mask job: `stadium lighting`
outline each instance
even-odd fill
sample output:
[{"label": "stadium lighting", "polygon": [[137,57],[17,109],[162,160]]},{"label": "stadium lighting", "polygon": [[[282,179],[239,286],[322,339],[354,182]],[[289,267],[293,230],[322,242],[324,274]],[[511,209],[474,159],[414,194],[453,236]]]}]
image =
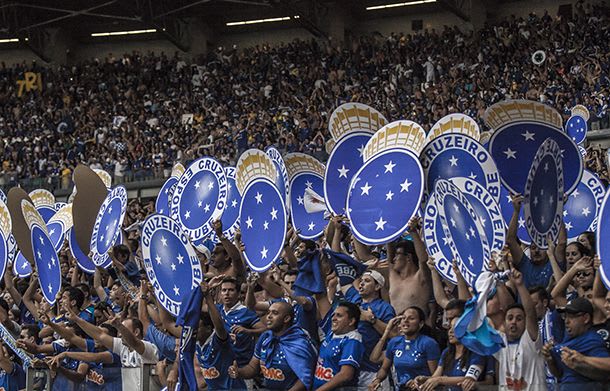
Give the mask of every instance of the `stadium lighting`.
[{"label": "stadium lighting", "polygon": [[273,18],[262,19],[252,20],[242,21],[232,22],[228,22],[227,21],[226,26],[232,26],[245,25],[263,23],[275,22],[291,20],[292,19],[299,19],[300,15],[296,15],[292,17],[289,16]]},{"label": "stadium lighting", "polygon": [[19,42],[19,39],[17,38],[11,38],[9,39],[0,39],[0,43],[8,43]]},{"label": "stadium lighting", "polygon": [[436,0],[415,0],[417,1],[413,1],[398,3],[387,4],[367,7],[366,8],[367,11],[399,7],[406,6],[410,6],[436,2]]},{"label": "stadium lighting", "polygon": [[110,36],[133,35],[151,33],[156,33],[158,29],[147,29],[145,30],[139,30],[123,31],[109,32],[91,33],[92,38],[93,37]]}]

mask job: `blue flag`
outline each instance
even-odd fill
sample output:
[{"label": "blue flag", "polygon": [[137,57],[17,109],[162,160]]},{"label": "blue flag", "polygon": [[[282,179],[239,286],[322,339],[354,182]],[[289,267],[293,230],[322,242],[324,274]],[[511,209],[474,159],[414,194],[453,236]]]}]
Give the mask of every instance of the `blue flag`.
[{"label": "blue flag", "polygon": [[324,252],[328,257],[329,261],[339,280],[341,286],[343,286],[352,284],[354,280],[360,276],[367,268],[367,266],[359,262],[346,254],[325,249]]},{"label": "blue flag", "polygon": [[178,390],[198,391],[198,389],[193,361],[196,349],[196,337],[200,316],[203,294],[200,288],[196,287],[189,294],[182,303],[179,316],[176,321],[177,326],[182,326],[182,331],[180,344],[179,367],[179,385]]},{"label": "blue flag", "polygon": [[297,296],[311,296],[318,293],[322,293],[326,291],[326,287],[322,278],[320,266],[320,253],[317,249],[313,251],[308,251],[302,258],[298,260],[298,273],[294,285],[294,291]]},{"label": "blue flag", "polygon": [[300,326],[292,325],[285,333],[278,337],[269,332],[264,333],[261,337],[263,339],[261,349],[270,352],[266,355],[268,362],[264,363],[266,367],[272,367],[271,360],[277,357],[273,350],[282,348],[287,362],[290,367],[295,373],[304,385],[307,390],[311,389],[313,382],[313,378],[317,360],[317,352],[308,334]]}]

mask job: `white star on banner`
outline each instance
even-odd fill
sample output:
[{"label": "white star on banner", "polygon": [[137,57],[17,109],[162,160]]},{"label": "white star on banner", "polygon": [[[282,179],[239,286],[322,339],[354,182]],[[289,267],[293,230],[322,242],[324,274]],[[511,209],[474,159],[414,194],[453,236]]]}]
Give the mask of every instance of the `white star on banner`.
[{"label": "white star on banner", "polygon": [[167,247],[167,240],[163,235],[161,238],[162,245],[165,247]]},{"label": "white star on banner", "polygon": [[408,181],[408,178],[406,178],[404,182],[400,184],[401,188],[401,194],[403,191],[407,192],[409,191],[409,187],[413,184]]},{"label": "white star on banner", "polygon": [[252,228],[253,219],[249,216],[248,217],[246,221],[247,228]]},{"label": "white star on banner", "polygon": [[534,133],[532,133],[528,131],[527,131],[521,135],[524,137],[525,141],[532,140],[530,141],[535,141],[534,138]]},{"label": "white star on banner", "polygon": [[457,166],[458,159],[454,156],[452,155],[451,159],[449,159],[451,166]]},{"label": "white star on banner", "polygon": [[392,198],[394,194],[391,190],[387,193],[386,194],[386,200],[392,200]]},{"label": "white star on banner", "polygon": [[278,212],[273,206],[272,209],[270,213],[271,217],[272,220],[276,220],[278,218],[277,215]]},{"label": "white star on banner", "polygon": [[177,257],[177,259],[179,263],[179,264],[183,264],[184,262],[184,257],[179,253]]},{"label": "white star on banner", "polygon": [[340,169],[336,169],[339,171],[339,178],[343,177],[347,178],[347,174],[349,171],[343,164],[342,167]]},{"label": "white star on banner", "polygon": [[382,219],[382,217],[380,217],[378,221],[375,222],[376,226],[376,231],[379,230],[384,230],[384,227],[387,222]]},{"label": "white star on banner", "polygon": [[262,259],[266,259],[267,258],[268,248],[267,250],[265,246],[264,246],[262,250],[261,251],[261,255]]},{"label": "white star on banner", "polygon": [[390,160],[388,164],[384,165],[385,169],[385,172],[383,173],[389,173],[387,172],[393,173],[393,168],[397,165]]},{"label": "white star on banner", "polygon": [[361,187],[362,192],[361,195],[365,195],[363,194],[369,195],[369,190],[373,187],[369,185],[367,181],[365,184],[365,186]]},{"label": "white star on banner", "polygon": [[255,198],[257,202],[257,204],[263,203],[262,202],[262,193],[261,195],[258,191],[255,197]]},{"label": "white star on banner", "polygon": [[506,155],[507,160],[508,159],[516,159],[516,151],[514,151],[509,148],[506,150],[502,152]]},{"label": "white star on banner", "polygon": [[309,226],[308,224],[308,229],[309,231],[313,231],[315,227],[315,226],[314,222],[310,222]]}]

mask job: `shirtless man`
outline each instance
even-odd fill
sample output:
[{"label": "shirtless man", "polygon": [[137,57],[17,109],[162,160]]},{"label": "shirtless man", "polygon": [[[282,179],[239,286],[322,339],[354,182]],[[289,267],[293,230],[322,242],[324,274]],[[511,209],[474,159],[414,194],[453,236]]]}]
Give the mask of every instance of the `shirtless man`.
[{"label": "shirtless man", "polygon": [[413,241],[403,240],[387,244],[387,255],[390,263],[389,268],[389,290],[390,302],[397,313],[402,313],[407,307],[414,306],[427,310],[431,295],[431,278],[430,271],[426,264],[428,257],[425,245],[422,240],[420,235],[421,225],[421,218],[415,216],[409,223],[408,229]]},{"label": "shirtless man", "polygon": [[[219,241],[214,248],[211,254],[211,260],[210,265],[213,269],[215,275],[223,275],[227,277],[232,277],[241,282],[245,281],[246,270],[243,262],[242,262],[239,249],[224,236],[222,224],[220,218],[213,223],[214,230]],[[239,235],[236,233],[236,242],[239,242]]]}]

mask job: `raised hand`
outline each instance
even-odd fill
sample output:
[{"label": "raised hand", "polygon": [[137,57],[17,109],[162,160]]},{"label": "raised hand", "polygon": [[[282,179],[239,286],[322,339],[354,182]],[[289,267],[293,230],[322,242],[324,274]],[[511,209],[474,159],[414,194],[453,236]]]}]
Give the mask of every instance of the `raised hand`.
[{"label": "raised hand", "polygon": [[514,210],[517,211],[521,210],[521,207],[524,200],[524,197],[520,194],[514,194],[516,195],[511,195],[511,200]]}]

